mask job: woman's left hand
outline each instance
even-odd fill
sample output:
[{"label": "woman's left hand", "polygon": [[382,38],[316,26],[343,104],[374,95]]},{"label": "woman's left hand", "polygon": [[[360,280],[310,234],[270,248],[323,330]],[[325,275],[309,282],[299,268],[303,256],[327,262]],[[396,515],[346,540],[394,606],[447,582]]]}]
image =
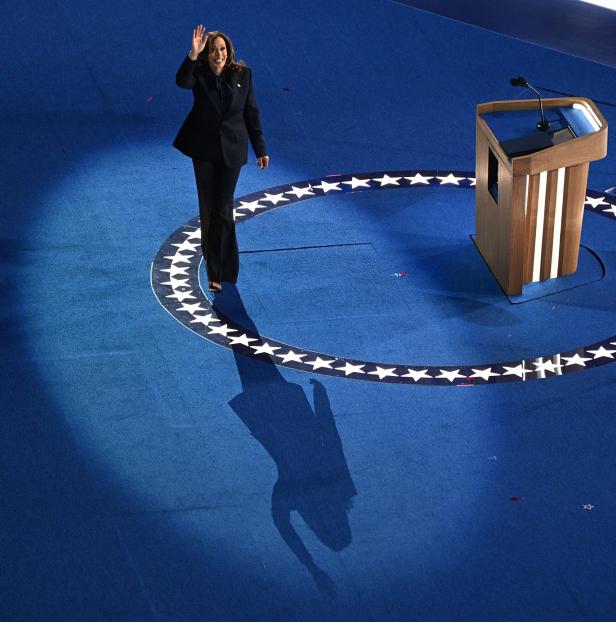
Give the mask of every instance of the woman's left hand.
[{"label": "woman's left hand", "polygon": [[260,169],[264,169],[268,167],[269,161],[269,156],[265,155],[258,158],[257,159],[257,164]]}]

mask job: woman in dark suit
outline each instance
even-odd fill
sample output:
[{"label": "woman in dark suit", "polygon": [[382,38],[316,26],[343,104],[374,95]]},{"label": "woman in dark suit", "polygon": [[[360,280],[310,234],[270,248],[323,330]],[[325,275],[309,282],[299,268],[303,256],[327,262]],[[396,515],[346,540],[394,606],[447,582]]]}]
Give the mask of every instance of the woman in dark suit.
[{"label": "woman in dark suit", "polygon": [[201,226],[201,242],[207,269],[210,292],[221,292],[223,281],[236,283],[239,269],[239,256],[233,216],[233,197],[241,166],[247,162],[247,147],[249,139],[257,159],[257,164],[263,170],[269,163],[252,82],[251,70],[235,60],[233,45],[227,36],[221,32],[206,33],[204,26],[198,25],[193,32],[191,49],[177,72],[176,83],[181,88],[192,89],[194,100],[193,106],[174,141],[174,146],[193,160],[198,195]]}]

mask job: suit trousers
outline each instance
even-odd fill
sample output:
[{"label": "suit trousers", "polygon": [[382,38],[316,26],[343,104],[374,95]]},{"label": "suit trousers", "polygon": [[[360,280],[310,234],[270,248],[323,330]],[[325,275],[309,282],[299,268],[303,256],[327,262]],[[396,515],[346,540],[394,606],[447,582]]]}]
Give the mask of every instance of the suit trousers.
[{"label": "suit trousers", "polygon": [[241,167],[228,168],[222,158],[207,160],[192,159],[198,195],[201,230],[201,244],[206,264],[208,281],[236,283],[239,271],[239,255],[233,215],[233,206],[234,194]]}]

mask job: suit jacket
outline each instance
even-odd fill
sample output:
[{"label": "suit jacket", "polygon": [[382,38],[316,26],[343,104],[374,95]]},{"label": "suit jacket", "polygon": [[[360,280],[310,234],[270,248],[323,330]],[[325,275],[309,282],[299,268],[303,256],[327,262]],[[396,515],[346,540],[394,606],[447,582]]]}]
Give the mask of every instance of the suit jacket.
[{"label": "suit jacket", "polygon": [[193,107],[181,127],[173,143],[176,148],[189,157],[199,159],[209,159],[219,157],[221,152],[227,167],[239,167],[247,162],[247,145],[249,139],[257,158],[267,154],[257,105],[252,83],[252,76],[250,68],[242,67],[238,72],[224,71],[223,78],[228,86],[228,105],[221,109],[219,95],[214,83],[205,72],[195,71],[196,63],[186,56],[176,75],[176,84],[182,88],[192,89],[194,100]]}]

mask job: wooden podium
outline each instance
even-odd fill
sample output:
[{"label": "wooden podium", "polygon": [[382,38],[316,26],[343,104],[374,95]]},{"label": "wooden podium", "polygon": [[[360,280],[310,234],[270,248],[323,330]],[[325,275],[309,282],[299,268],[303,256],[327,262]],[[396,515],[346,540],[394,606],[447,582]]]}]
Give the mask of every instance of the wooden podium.
[{"label": "wooden podium", "polygon": [[573,274],[577,267],[589,163],[607,155],[607,122],[593,102],[585,98],[570,97],[543,100],[546,120],[550,123],[548,132],[535,129],[540,117],[537,101],[529,99],[483,103],[477,106],[476,125],[476,243],[480,252],[507,295],[520,295],[525,283]]}]

